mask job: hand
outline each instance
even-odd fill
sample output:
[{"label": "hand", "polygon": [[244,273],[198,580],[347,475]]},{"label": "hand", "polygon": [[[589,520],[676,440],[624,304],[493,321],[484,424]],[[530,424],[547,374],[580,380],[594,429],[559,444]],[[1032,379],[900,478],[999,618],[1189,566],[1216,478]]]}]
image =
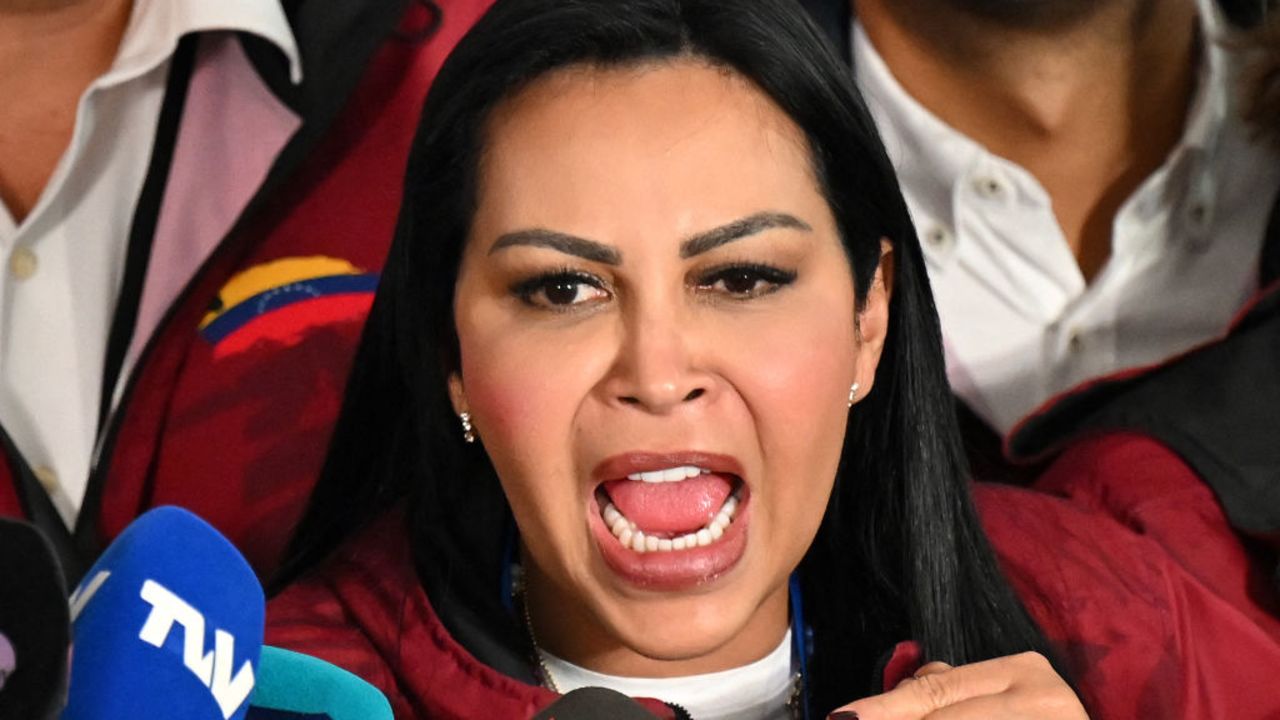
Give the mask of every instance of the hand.
[{"label": "hand", "polygon": [[860,700],[833,711],[830,717],[834,720],[1008,720],[1087,720],[1087,715],[1077,696],[1041,654],[1029,652],[956,667],[937,662],[926,665],[890,692]]}]

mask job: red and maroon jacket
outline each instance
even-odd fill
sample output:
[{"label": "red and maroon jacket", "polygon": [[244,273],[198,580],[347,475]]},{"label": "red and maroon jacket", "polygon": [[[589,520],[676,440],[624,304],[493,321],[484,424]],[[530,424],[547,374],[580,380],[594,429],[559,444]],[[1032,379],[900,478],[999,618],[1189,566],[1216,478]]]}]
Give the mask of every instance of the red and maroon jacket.
[{"label": "red and maroon jacket", "polygon": [[27,463],[5,437],[0,458],[0,515],[24,516],[40,525],[56,544],[69,575],[75,578],[120,531],[140,513],[159,504],[183,505],[204,517],[235,542],[261,573],[272,570],[318,475],[354,352],[398,213],[408,149],[429,83],[453,45],[487,7],[491,0],[444,0],[433,4],[403,0],[283,1],[304,65],[301,84],[291,84],[286,60],[268,44],[250,36],[212,32],[184,39],[173,66],[150,169],[135,213],[121,298],[109,342],[108,374],[118,371],[124,357],[137,358],[118,403],[102,425],[100,447],[78,523],[70,532],[63,526]]},{"label": "red and maroon jacket", "polygon": [[[1235,602],[1244,589],[1228,570],[1218,577],[1196,577],[1159,540],[1068,500],[1025,489],[979,483],[975,493],[981,517],[1006,574],[1029,611],[1059,649],[1095,719],[1280,718],[1274,675],[1280,661],[1276,622],[1264,628]],[[531,663],[503,671],[479,659],[495,641],[464,608],[433,605],[413,561],[404,520],[393,512],[357,535],[317,569],[287,589],[269,604],[266,642],[313,655],[355,672],[388,695],[398,718],[528,718],[558,697],[533,683]],[[1159,445],[1133,436],[1112,436],[1069,450],[1049,476],[1104,473],[1121,461],[1141,460],[1139,466],[1161,478],[1171,497],[1192,500],[1206,489],[1184,463]],[[909,643],[898,646],[882,680],[886,689],[911,672],[921,659]],[[1233,534],[1221,512],[1206,512],[1194,522],[1210,543]],[[673,710],[650,702],[649,708],[671,718]],[[1179,514],[1186,505],[1173,502],[1168,511]]]},{"label": "red and maroon jacket", "polygon": [[[402,513],[393,510],[358,533],[316,569],[289,587],[269,603],[265,643],[318,657],[353,672],[380,689],[389,699],[397,719],[531,718],[562,696],[536,683],[532,664],[508,651],[495,628],[476,627],[477,617],[458,605],[439,610],[431,601],[414,563]],[[877,681],[887,691],[921,666],[918,645],[908,640],[886,650]],[[684,709],[650,697],[635,699],[658,718],[689,718]],[[506,673],[478,658],[478,653],[502,659]],[[449,628],[465,628],[466,637],[456,637]]]}]

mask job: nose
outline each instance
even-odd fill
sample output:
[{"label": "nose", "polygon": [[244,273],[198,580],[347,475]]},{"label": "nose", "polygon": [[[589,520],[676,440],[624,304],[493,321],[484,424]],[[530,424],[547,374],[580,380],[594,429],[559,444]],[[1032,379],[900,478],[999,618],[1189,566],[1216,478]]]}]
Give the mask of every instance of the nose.
[{"label": "nose", "polygon": [[701,400],[705,401],[714,386],[712,377],[700,364],[691,349],[697,338],[697,328],[668,309],[653,308],[646,311],[634,313],[624,321],[617,355],[604,384],[605,392],[613,402],[655,414],[666,414]]}]

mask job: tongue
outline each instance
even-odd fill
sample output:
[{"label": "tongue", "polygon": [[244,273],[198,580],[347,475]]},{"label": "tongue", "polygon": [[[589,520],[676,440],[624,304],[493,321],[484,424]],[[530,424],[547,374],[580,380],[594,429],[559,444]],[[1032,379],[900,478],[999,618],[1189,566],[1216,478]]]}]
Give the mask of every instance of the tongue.
[{"label": "tongue", "polygon": [[649,483],[641,481],[621,480],[604,482],[604,489],[617,509],[641,530],[648,534],[693,532],[708,524],[725,502],[732,490],[731,478],[716,474],[705,474],[676,482]]}]

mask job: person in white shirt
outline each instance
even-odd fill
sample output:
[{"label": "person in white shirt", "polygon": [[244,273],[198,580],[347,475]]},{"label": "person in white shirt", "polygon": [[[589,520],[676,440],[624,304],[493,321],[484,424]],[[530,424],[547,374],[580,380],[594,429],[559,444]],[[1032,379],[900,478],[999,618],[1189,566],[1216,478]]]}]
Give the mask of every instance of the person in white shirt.
[{"label": "person in white shirt", "polygon": [[137,208],[153,155],[170,71],[182,37],[213,30],[245,32],[270,42],[289,60],[296,81],[301,73],[299,53],[280,2],[173,0],[0,0],[0,97],[22,100],[0,103],[0,339],[0,423],[32,468],[65,523],[73,528],[84,496],[101,421],[108,346],[123,282],[131,231],[140,218]]},{"label": "person in white shirt", "polygon": [[1168,360],[1225,334],[1233,318],[1259,289],[1257,258],[1280,178],[1280,155],[1253,135],[1242,119],[1237,95],[1238,59],[1223,43],[1229,27],[1213,0],[857,0],[847,51],[896,169],[926,251],[946,344],[949,375],[956,395],[1001,437],[1053,398],[1099,377]]},{"label": "person in white shirt", "polygon": [[260,573],[269,574],[315,481],[351,359],[393,230],[402,173],[422,99],[446,53],[489,4],[486,0],[402,3],[364,0],[0,0],[0,516],[26,518],[46,532],[72,582],[139,513],[155,505],[180,505],[202,516],[233,541]]},{"label": "person in white shirt", "polygon": [[[1274,142],[1280,83],[1280,14],[1265,0],[801,0],[850,62],[882,136],[925,250],[973,479],[1019,483],[1098,511],[1176,557],[1184,570],[1274,638],[1280,632],[1280,448],[1273,436],[1280,405],[1280,201],[1280,144]],[[1205,487],[1166,482],[1183,470]]]}]

